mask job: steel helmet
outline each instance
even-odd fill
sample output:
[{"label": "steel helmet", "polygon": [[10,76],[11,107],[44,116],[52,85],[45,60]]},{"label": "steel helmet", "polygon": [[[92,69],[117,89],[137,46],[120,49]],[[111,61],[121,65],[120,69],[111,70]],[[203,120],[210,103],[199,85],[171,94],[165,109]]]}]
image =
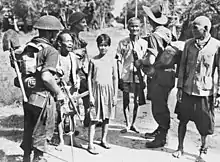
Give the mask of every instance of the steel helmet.
[{"label": "steel helmet", "polygon": [[33,27],[37,29],[48,30],[63,30],[64,28],[60,21],[54,16],[49,15],[45,15],[45,16],[40,17],[36,23],[35,23]]}]

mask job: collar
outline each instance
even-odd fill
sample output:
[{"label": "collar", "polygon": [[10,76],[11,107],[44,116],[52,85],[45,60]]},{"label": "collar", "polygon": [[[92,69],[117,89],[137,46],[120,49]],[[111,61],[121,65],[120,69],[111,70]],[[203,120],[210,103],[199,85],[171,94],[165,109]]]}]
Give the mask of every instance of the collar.
[{"label": "collar", "polygon": [[202,40],[196,39],[195,40],[195,44],[197,48],[202,49],[209,41],[211,37],[211,36],[209,33],[208,36]]}]

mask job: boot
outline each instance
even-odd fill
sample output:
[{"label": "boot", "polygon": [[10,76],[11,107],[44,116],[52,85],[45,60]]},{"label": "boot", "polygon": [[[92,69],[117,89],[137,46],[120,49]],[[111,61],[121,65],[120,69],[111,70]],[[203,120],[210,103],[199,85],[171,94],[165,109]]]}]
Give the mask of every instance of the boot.
[{"label": "boot", "polygon": [[23,162],[31,162],[30,155],[28,156],[23,156]]},{"label": "boot", "polygon": [[147,133],[147,131],[144,135],[145,138],[147,139],[151,139],[155,138],[158,133],[159,133],[160,129],[160,127],[157,127],[157,129],[150,133]]},{"label": "boot", "polygon": [[46,158],[43,156],[43,152],[39,150],[35,149],[34,151],[34,155],[33,162],[47,162]]},{"label": "boot", "polygon": [[32,153],[24,151],[23,160],[23,162],[31,162],[30,154]]},{"label": "boot", "polygon": [[160,130],[158,134],[156,135],[154,140],[150,142],[147,142],[146,144],[146,148],[156,148],[163,147],[166,143],[166,139],[167,131],[165,130]]}]

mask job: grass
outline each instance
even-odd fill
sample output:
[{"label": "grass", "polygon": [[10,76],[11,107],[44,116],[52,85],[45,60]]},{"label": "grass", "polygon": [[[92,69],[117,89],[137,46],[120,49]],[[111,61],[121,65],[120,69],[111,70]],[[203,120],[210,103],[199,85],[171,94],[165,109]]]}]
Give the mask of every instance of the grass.
[{"label": "grass", "polygon": [[[1,70],[0,77],[0,103],[4,104],[5,105],[9,105],[17,101],[21,101],[21,93],[20,89],[15,87],[14,84],[14,79],[16,75],[14,70],[10,65],[9,56],[9,52],[3,52],[2,47],[2,42],[0,42],[0,72]],[[111,38],[112,40],[112,44],[109,53],[110,55],[114,56],[116,49],[118,41],[128,35],[127,31],[123,29],[107,28],[106,29],[93,31],[89,32],[85,32],[81,34],[82,38],[84,38],[88,43],[87,49],[90,57],[94,56],[98,54],[98,50],[96,44],[96,39],[98,35],[104,33],[108,34]],[[28,34],[20,33],[19,32],[19,36],[20,44],[23,45],[36,35],[38,34],[36,33],[38,32],[34,31]],[[2,33],[2,37],[3,35],[5,33]]]}]

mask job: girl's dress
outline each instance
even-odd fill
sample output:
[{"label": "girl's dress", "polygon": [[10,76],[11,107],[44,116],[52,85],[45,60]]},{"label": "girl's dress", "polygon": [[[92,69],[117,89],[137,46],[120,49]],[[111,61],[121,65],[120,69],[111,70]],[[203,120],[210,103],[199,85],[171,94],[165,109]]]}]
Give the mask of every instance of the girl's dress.
[{"label": "girl's dress", "polygon": [[116,63],[114,59],[110,59],[109,57],[103,56],[102,58],[98,58],[98,56],[97,56],[90,60],[90,67],[92,71],[92,90],[93,96],[95,100],[94,107],[90,109],[90,117],[92,121],[101,121],[107,119],[114,119],[115,115],[115,107],[113,107],[113,98],[114,94],[113,83],[113,74],[115,69],[114,68]]}]

